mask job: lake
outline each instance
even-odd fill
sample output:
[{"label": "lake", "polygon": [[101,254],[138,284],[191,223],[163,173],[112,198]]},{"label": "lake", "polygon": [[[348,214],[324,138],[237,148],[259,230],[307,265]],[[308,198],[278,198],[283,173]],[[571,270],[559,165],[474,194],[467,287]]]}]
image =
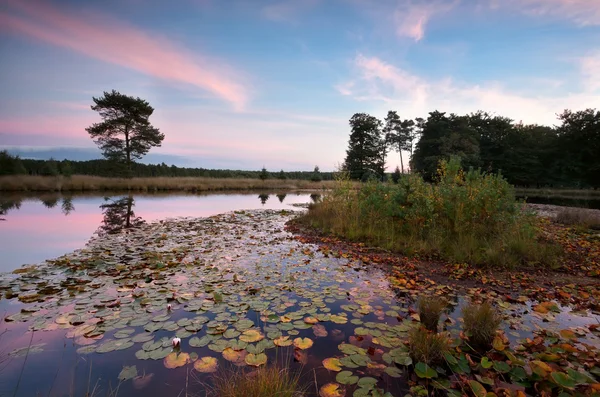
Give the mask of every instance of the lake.
[{"label": "lake", "polygon": [[317,199],[319,193],[261,193],[206,194],[201,195],[183,194],[152,194],[116,195],[108,192],[107,196],[91,195],[62,196],[57,194],[49,194],[38,196],[0,195],[0,241],[0,248],[2,255],[0,262],[0,272],[11,271],[24,264],[34,264],[69,252],[82,247],[100,227],[111,221],[110,216],[105,216],[110,204],[124,198],[132,197],[131,208],[135,217],[147,222],[182,216],[204,217],[241,209],[278,209],[297,210],[294,204],[308,203]]},{"label": "lake", "polygon": [[[538,313],[531,310],[535,302],[505,301],[493,291],[453,290],[416,275],[410,265],[398,269],[318,245],[306,243],[286,230],[286,224],[302,206],[320,198],[306,193],[252,194],[71,196],[3,197],[0,227],[0,248],[4,273],[0,275],[0,311],[5,319],[0,326],[0,395],[39,396],[204,396],[212,386],[213,371],[247,371],[248,377],[260,365],[278,365],[299,373],[308,395],[316,396],[320,388],[333,382],[348,390],[346,395],[369,395],[376,388],[404,397],[415,377],[406,368],[409,359],[404,340],[415,324],[415,300],[424,293],[444,294],[448,302],[442,327],[458,339],[462,306],[473,297],[487,295],[500,304],[504,315],[503,329],[512,348],[540,329],[559,331],[564,328],[582,329],[600,321],[600,316],[583,309],[555,306],[552,313]],[[599,337],[588,332],[580,337],[583,342],[600,347]],[[324,359],[334,358],[344,370],[325,368]],[[171,346],[174,337],[182,339],[179,349]]]}]

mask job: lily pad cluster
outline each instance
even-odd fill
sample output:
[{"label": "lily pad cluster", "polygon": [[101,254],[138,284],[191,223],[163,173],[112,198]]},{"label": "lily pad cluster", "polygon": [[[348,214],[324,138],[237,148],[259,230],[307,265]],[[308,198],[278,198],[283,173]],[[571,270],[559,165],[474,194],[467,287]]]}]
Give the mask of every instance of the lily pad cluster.
[{"label": "lily pad cluster", "polygon": [[[81,355],[104,354],[122,350],[132,352],[118,379],[141,387],[151,383],[153,375],[143,372],[146,360],[161,360],[166,370],[193,369],[200,376],[208,376],[224,366],[258,367],[275,364],[278,351],[288,351],[308,372],[318,368],[320,396],[389,396],[392,390],[415,394],[436,392],[449,395],[493,393],[507,389],[511,393],[592,393],[598,386],[599,359],[599,328],[593,325],[594,317],[583,317],[578,326],[564,327],[560,318],[567,315],[565,306],[554,301],[510,300],[500,294],[475,288],[459,291],[416,274],[413,268],[389,268],[386,263],[333,251],[294,239],[283,227],[293,215],[272,211],[247,211],[199,219],[186,218],[167,220],[92,239],[85,248],[38,266],[28,266],[0,277],[0,287],[5,297],[21,301],[3,320],[8,323],[26,322],[30,331],[64,330]],[[420,323],[414,307],[417,298],[423,293],[443,295],[449,303],[442,325],[452,335],[452,347],[442,364],[433,366],[411,360],[407,343],[408,333]],[[460,328],[460,306],[468,299],[491,299],[504,314],[504,330],[490,352],[471,351]],[[333,355],[323,355],[322,347],[337,346]],[[17,358],[27,351],[19,347],[12,354]],[[28,352],[42,351],[43,345],[33,345]],[[173,347],[173,338],[181,338],[181,343]]]}]

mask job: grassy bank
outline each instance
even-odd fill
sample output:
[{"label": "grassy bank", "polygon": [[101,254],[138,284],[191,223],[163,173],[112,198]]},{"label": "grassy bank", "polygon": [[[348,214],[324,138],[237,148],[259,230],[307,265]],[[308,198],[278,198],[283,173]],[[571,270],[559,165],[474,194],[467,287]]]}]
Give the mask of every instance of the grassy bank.
[{"label": "grassy bank", "polygon": [[600,200],[600,189],[596,190],[592,189],[563,189],[541,188],[540,189],[534,188],[516,188],[515,193],[521,197],[535,197],[556,198],[579,199],[587,199]]},{"label": "grassy bank", "polygon": [[506,267],[514,267],[524,263],[540,263],[553,264],[557,259],[557,247],[538,239],[536,215],[523,210],[522,205],[516,201],[512,187],[500,176],[483,174],[478,171],[463,172],[458,160],[440,163],[438,184],[427,184],[419,175],[409,175],[401,179],[399,184],[368,183],[358,189],[352,189],[349,181],[341,180],[322,202],[312,207],[300,221],[317,229],[353,240],[364,241],[370,244],[411,255],[418,254],[434,255],[453,262]]},{"label": "grassy bank", "polygon": [[317,189],[331,189],[334,185],[335,181],[327,181],[315,182],[304,180],[292,180],[270,179],[265,180],[255,179],[183,177],[171,177],[125,178],[110,178],[81,175],[75,175],[71,177],[55,176],[39,176],[20,175],[16,176],[0,176],[0,191],[9,192],[74,192],[97,191],[127,191],[144,192],[167,191],[201,192],[206,191],[249,190],[276,189],[280,190]]}]

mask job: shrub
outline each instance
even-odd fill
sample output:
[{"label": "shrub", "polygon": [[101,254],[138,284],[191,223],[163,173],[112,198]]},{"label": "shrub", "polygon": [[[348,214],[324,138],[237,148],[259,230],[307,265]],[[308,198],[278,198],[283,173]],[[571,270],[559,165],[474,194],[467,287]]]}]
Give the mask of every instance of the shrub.
[{"label": "shrub", "polygon": [[409,354],[414,363],[422,362],[428,365],[433,365],[442,363],[444,359],[444,353],[449,352],[450,348],[450,341],[446,333],[438,333],[432,332],[423,327],[415,327],[410,331],[408,336]]},{"label": "shrub", "polygon": [[469,339],[471,346],[477,349],[488,349],[491,345],[497,330],[502,321],[502,317],[494,307],[487,302],[480,304],[471,303],[464,307],[462,311],[464,321],[463,328]]},{"label": "shrub", "polygon": [[304,388],[300,386],[300,378],[299,373],[292,374],[288,368],[281,369],[275,366],[260,368],[252,372],[241,370],[236,370],[226,371],[213,377],[213,387],[210,394],[219,397],[261,397],[266,396],[289,397],[294,397],[301,396]]},{"label": "shrub", "polygon": [[524,211],[523,207],[515,198],[512,188],[501,175],[487,174],[477,170],[463,171],[457,159],[440,162],[437,184],[426,183],[420,175],[410,174],[400,179],[398,184],[373,182],[364,183],[359,190],[352,189],[347,177],[338,178],[336,187],[319,205],[313,206],[301,221],[324,231],[351,239],[364,241],[384,248],[402,252],[408,255],[419,253],[439,255],[451,261],[483,265],[495,265],[505,267],[514,267],[525,262],[556,262],[556,250],[549,250],[537,239],[536,218],[533,213]]},{"label": "shrub", "polygon": [[424,327],[430,331],[437,332],[440,317],[446,307],[446,302],[443,297],[435,296],[428,296],[418,299],[417,308],[420,320]]}]

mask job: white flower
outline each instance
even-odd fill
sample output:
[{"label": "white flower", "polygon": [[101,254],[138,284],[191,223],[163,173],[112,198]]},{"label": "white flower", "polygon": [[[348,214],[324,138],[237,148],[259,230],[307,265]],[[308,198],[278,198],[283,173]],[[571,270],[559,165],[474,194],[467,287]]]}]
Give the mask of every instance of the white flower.
[{"label": "white flower", "polygon": [[179,347],[181,342],[181,339],[178,337],[176,337],[172,339],[172,343],[173,347]]}]

